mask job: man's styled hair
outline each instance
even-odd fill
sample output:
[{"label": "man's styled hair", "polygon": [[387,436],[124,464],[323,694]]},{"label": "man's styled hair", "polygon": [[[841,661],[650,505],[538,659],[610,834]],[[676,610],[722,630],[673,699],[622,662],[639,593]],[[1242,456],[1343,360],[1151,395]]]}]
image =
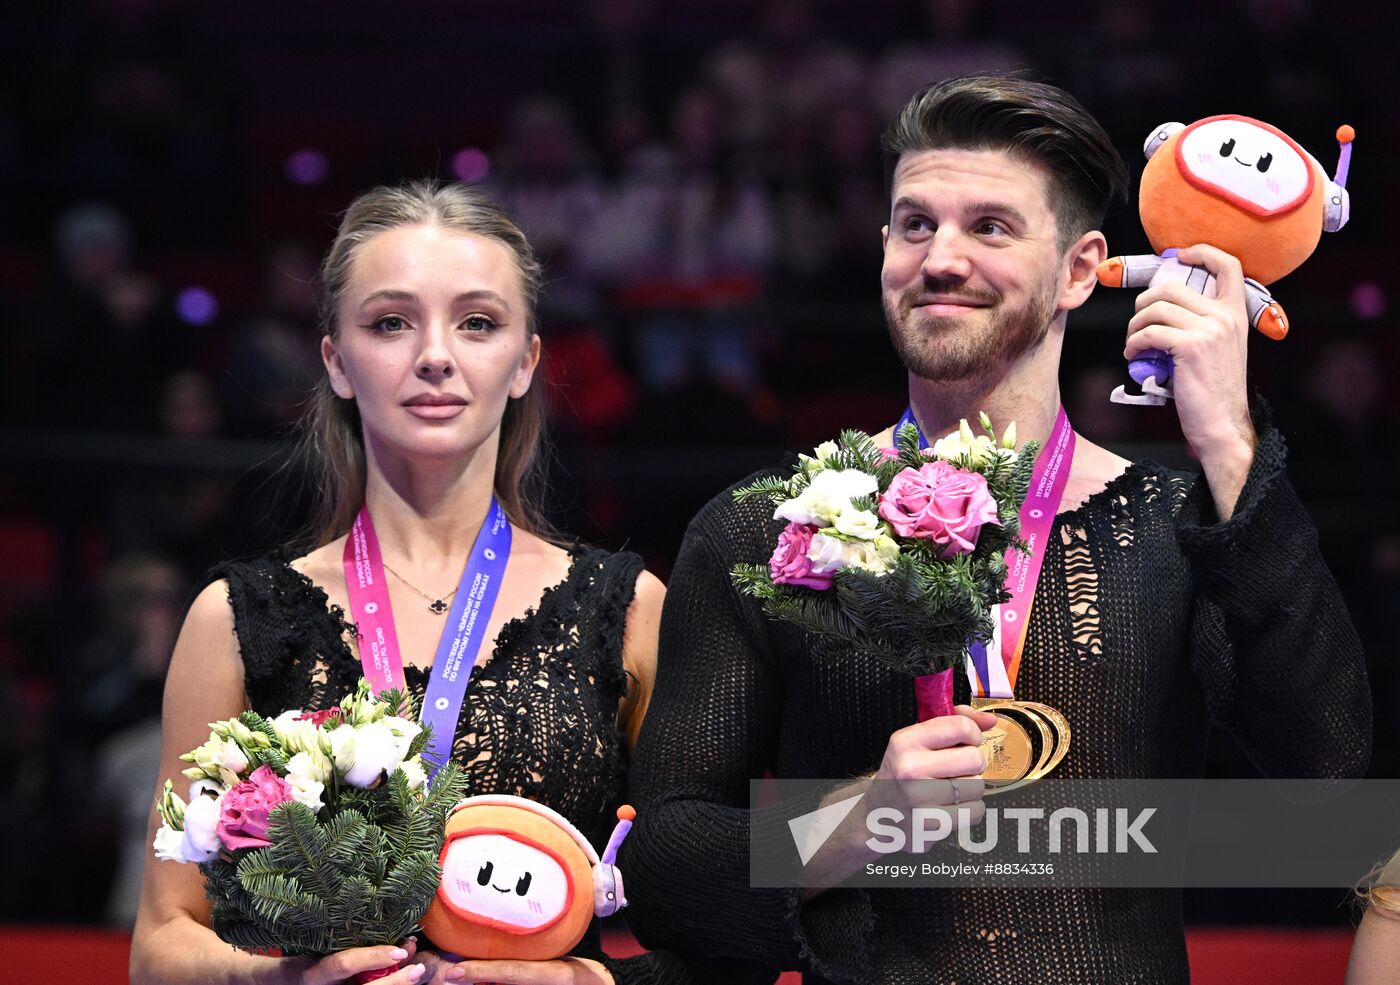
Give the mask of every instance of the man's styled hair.
[{"label": "man's styled hair", "polygon": [[1054,86],[1011,77],[973,76],[937,82],[915,93],[883,135],[887,189],[892,187],[894,170],[902,153],[946,149],[1005,151],[1014,157],[1035,161],[1047,168],[1051,175],[1050,198],[1057,225],[1057,244],[1062,252],[1084,233],[1101,227],[1109,205],[1116,200],[1127,201],[1128,178],[1126,167],[1102,127],[1070,94]]}]

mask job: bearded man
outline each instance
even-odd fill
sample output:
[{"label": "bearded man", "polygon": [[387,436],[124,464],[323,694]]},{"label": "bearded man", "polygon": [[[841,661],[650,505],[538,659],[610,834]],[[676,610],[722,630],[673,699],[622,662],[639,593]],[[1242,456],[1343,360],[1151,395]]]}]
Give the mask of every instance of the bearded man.
[{"label": "bearded man", "polygon": [[[633,925],[643,943],[750,960],[762,968],[801,968],[810,982],[1187,982],[1180,892],[1159,889],[945,888],[799,890],[750,887],[750,780],[764,776],[952,779],[963,803],[980,795],[984,717],[970,709],[917,724],[911,682],[861,653],[834,662],[813,659],[813,636],[769,618],[729,580],[734,563],[766,563],[782,526],[760,496],[738,503],[725,491],[690,524],[669,588],[661,629],[658,676],[630,780],[639,818],[624,851]],[[1125,357],[1156,347],[1174,359],[1175,410],[1202,472],[1180,472],[1122,458],[1079,437],[1048,539],[1014,688],[1015,697],[1054,706],[1073,726],[1073,743],[1055,775],[1070,778],[1175,778],[1201,775],[1211,721],[1227,727],[1266,775],[1290,777],[1356,776],[1365,771],[1370,749],[1370,703],[1360,646],[1340,595],[1317,550],[1315,529],[1285,476],[1283,440],[1246,393],[1247,319],[1240,263],[1216,249],[1198,245],[1179,252],[1182,263],[1203,265],[1218,279],[1217,299],[1170,284],[1144,292],[1127,327]],[[1069,314],[1088,300],[1108,249],[1098,226],[1127,185],[1126,171],[1103,130],[1069,94],[1050,86],[1009,78],[963,78],[931,86],[914,97],[886,133],[892,208],[883,236],[882,297],[891,338],[907,369],[909,415],[930,442],[985,410],[999,435],[1014,420],[1020,441],[1071,438],[1061,412],[1058,366]],[[892,444],[890,426],[875,441]]]}]

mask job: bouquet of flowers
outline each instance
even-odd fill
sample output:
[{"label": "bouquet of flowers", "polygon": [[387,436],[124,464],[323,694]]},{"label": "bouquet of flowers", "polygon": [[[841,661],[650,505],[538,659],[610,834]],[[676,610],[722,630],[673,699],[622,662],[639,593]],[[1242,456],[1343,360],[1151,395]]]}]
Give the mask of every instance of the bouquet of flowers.
[{"label": "bouquet of flowers", "polygon": [[446,816],[463,796],[465,781],[450,761],[428,782],[421,755],[430,735],[418,724],[412,697],[389,689],[375,696],[364,679],[338,706],[314,712],[288,711],[270,720],[250,711],[212,725],[208,741],[180,758],[193,765],[183,773],[192,781],[188,803],[176,795],[169,779],[156,806],[162,821],[153,845],[158,859],[199,863],[213,908],[212,927],[223,940],[245,949],[279,949],[286,955],[321,956],[350,947],[397,943],[417,929],[438,888]]},{"label": "bouquet of flowers", "polygon": [[1005,550],[1025,547],[1018,539],[1019,517],[1036,459],[1037,444],[1029,442],[1017,453],[1014,423],[998,441],[988,417],[980,415],[984,434],[975,435],[965,419],[958,430],[921,450],[918,429],[907,424],[896,433],[894,448],[879,448],[867,434],[851,429],[800,458],[791,478],[768,477],[735,491],[736,500],[765,495],[776,504],[775,519],[787,520],[768,565],[738,564],[730,574],[741,591],[761,599],[769,616],[794,623],[819,636],[816,656],[831,656],[848,648],[870,653],[892,669],[916,676],[920,719],[951,713],[952,670],[961,662],[971,641],[989,642],[993,634],[991,607],[1007,600]]}]

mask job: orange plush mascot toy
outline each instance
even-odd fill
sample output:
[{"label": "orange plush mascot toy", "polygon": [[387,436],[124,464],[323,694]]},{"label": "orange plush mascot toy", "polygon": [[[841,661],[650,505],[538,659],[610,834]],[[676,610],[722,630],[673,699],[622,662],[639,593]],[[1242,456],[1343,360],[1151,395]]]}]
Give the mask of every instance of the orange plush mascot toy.
[{"label": "orange plush mascot toy", "polygon": [[446,825],[446,839],[440,857],[443,872],[438,892],[421,925],[437,947],[469,958],[488,959],[549,960],[566,955],[582,938],[593,916],[611,916],[627,904],[615,856],[636,814],[629,805],[618,809],[618,823],[601,858],[569,820],[546,806],[523,798],[504,795],[486,795],[465,799],[455,808]]},{"label": "orange plush mascot toy", "polygon": [[[1096,274],[1104,286],[1144,288],[1167,282],[1182,282],[1209,297],[1215,297],[1214,280],[1205,268],[1181,264],[1176,258],[1177,250],[1198,244],[1208,244],[1239,258],[1245,277],[1249,323],[1271,338],[1282,339],[1289,329],[1287,318],[1265,287],[1296,269],[1314,250],[1323,231],[1336,232],[1348,221],[1350,206],[1346,185],[1354,134],[1350,126],[1339,127],[1336,135],[1341,147],[1337,176],[1330,180],[1319,163],[1292,138],[1267,123],[1240,115],[1219,115],[1187,125],[1171,122],[1155,128],[1143,147],[1148,160],[1140,186],[1140,218],[1156,255],[1114,257],[1101,263]],[[1129,363],[1129,374],[1142,388],[1142,394],[1130,394],[1120,385],[1110,398],[1118,403],[1163,404],[1171,395],[1171,362],[1167,353],[1150,349]]]}]

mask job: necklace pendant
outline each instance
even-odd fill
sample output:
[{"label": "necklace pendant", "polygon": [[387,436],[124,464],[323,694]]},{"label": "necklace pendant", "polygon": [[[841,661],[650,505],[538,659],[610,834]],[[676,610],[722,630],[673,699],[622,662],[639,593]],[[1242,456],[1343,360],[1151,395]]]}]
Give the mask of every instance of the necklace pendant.
[{"label": "necklace pendant", "polygon": [[437,599],[430,602],[429,609],[436,614],[441,615],[447,612],[450,607],[443,599]]}]

